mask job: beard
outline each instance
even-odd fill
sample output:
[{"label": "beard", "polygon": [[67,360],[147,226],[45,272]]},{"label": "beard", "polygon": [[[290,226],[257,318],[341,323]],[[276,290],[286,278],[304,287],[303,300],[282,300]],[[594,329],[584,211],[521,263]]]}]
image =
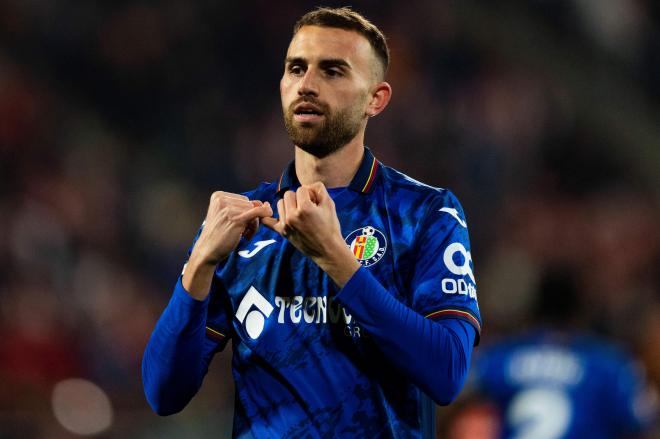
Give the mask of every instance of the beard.
[{"label": "beard", "polygon": [[[363,110],[357,105],[346,107],[334,112],[326,105],[314,99],[307,98],[294,101],[288,109],[284,109],[284,122],[287,133],[293,144],[318,158],[323,158],[339,150],[355,137],[360,130],[364,115]],[[301,123],[294,122],[294,107],[301,102],[310,102],[321,108],[324,116],[321,122],[317,124]]]}]

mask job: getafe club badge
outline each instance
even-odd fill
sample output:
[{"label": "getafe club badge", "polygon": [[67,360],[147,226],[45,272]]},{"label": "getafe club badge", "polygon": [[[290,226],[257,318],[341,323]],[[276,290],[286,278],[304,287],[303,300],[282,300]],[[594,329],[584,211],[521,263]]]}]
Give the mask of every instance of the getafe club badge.
[{"label": "getafe club badge", "polygon": [[358,229],[349,234],[345,239],[350,248],[357,260],[361,265],[366,267],[376,263],[384,256],[387,246],[387,242],[383,233],[371,226],[367,226]]}]

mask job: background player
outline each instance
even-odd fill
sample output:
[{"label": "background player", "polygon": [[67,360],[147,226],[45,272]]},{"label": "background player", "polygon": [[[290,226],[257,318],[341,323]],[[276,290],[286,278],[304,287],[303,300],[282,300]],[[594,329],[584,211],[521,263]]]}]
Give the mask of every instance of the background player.
[{"label": "background player", "polygon": [[524,334],[513,336],[481,350],[475,360],[471,381],[483,401],[466,406],[454,421],[449,437],[456,439],[472,437],[470,432],[479,431],[482,438],[530,438],[541,439],[649,437],[654,415],[654,400],[643,379],[642,372],[632,358],[607,340],[590,335],[577,325],[584,308],[578,292],[579,286],[571,271],[560,269],[547,272],[542,281],[533,313],[537,328]]}]

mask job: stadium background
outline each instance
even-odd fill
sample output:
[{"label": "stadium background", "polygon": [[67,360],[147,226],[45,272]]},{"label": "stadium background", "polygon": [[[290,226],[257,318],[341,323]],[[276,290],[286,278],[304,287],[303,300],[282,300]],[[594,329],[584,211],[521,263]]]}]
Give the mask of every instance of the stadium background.
[{"label": "stadium background", "polygon": [[[148,408],[141,390],[139,363],[148,335],[169,295],[212,190],[244,191],[264,180],[274,180],[293,154],[281,121],[278,84],[293,21],[313,5],[307,2],[127,1],[4,0],[0,10],[0,438],[66,438],[97,431],[100,438],[223,437],[230,433],[233,399],[229,360],[231,348],[216,359],[200,393],[181,415],[159,419]],[[369,123],[367,142],[380,160],[432,185],[450,187],[462,201],[468,217],[485,331],[484,344],[531,325],[528,311],[539,277],[549,265],[568,265],[578,273],[587,307],[581,322],[639,357],[656,388],[660,379],[660,4],[651,0],[405,1],[371,1],[353,4],[385,31],[391,44],[394,97],[389,109]]]}]

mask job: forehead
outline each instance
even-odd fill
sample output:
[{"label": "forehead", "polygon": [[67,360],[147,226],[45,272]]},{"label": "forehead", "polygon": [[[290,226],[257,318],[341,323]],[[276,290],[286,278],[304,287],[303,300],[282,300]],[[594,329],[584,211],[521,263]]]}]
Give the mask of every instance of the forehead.
[{"label": "forehead", "polygon": [[321,59],[345,59],[350,65],[367,68],[374,59],[374,53],[368,40],[357,32],[343,29],[315,26],[304,26],[294,35],[287,52],[287,57],[292,58],[300,57],[312,62]]}]

